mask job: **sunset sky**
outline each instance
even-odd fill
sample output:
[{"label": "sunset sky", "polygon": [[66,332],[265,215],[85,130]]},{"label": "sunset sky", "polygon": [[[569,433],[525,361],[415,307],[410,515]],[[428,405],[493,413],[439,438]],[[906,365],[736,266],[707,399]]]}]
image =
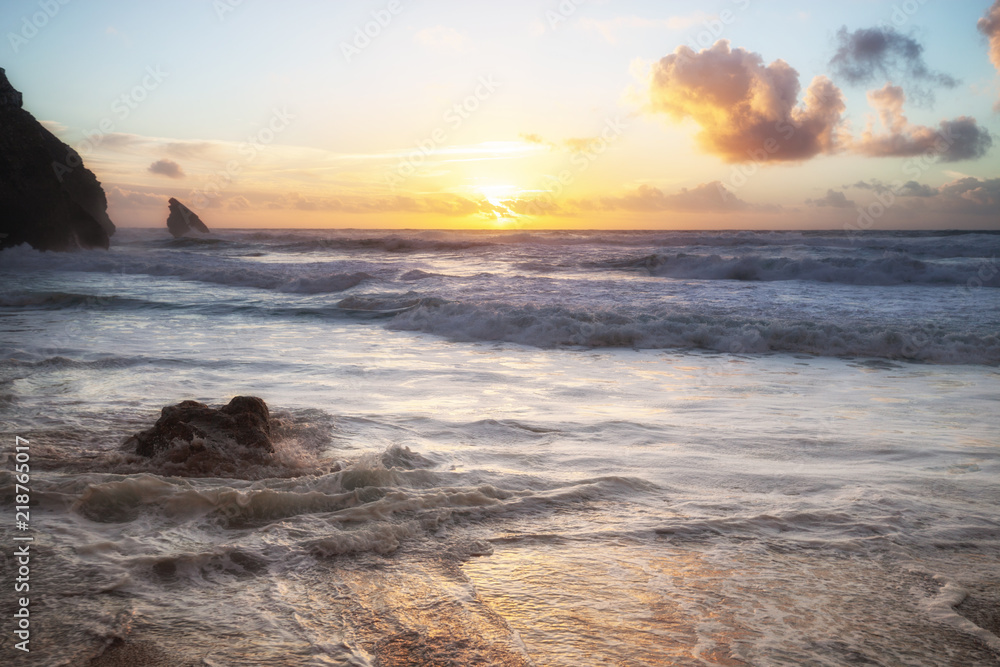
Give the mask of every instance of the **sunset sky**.
[{"label": "sunset sky", "polygon": [[170,196],[186,202],[212,227],[657,228],[1000,228],[1000,1],[843,0],[833,3],[752,0],[686,1],[512,0],[502,3],[408,0],[369,2],[182,0],[170,2],[7,0],[0,6],[1,64],[30,112],[79,152],[108,192],[111,218],[120,226],[163,226]]}]

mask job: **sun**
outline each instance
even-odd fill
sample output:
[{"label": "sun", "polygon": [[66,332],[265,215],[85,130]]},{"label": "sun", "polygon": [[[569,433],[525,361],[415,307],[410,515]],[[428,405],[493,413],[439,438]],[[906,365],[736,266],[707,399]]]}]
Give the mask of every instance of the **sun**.
[{"label": "sun", "polygon": [[477,186],[475,190],[485,198],[494,208],[491,214],[495,216],[495,224],[508,224],[514,222],[519,216],[507,206],[504,202],[513,198],[520,192],[520,188],[516,186],[508,184],[490,184]]}]

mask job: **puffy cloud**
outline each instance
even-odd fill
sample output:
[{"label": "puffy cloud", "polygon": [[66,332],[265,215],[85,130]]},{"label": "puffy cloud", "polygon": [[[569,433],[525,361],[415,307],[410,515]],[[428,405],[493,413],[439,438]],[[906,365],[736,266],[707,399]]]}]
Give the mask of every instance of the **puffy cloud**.
[{"label": "puffy cloud", "polygon": [[1000,71],[1000,0],[996,0],[987,12],[987,14],[977,22],[977,29],[989,39],[990,49],[990,58],[995,67]]},{"label": "puffy cloud", "polygon": [[[1000,73],[1000,0],[996,0],[987,12],[986,15],[977,22],[977,28],[981,32],[988,38],[990,47],[990,57],[991,61]],[[996,111],[1000,112],[1000,100],[999,98],[994,107]]]},{"label": "puffy cloud", "polygon": [[992,137],[985,128],[980,128],[974,118],[963,116],[953,120],[940,121],[938,130],[928,127],[909,124],[902,107],[907,99],[901,87],[886,84],[883,88],[868,92],[868,103],[877,111],[882,124],[889,132],[877,135],[871,125],[863,132],[859,141],[854,144],[853,149],[861,154],[877,157],[907,157],[925,154],[938,156],[941,161],[950,162],[983,157],[992,146]]},{"label": "puffy cloud", "polygon": [[982,180],[972,177],[966,177],[941,186],[938,190],[941,197],[951,202],[954,207],[966,212],[989,214],[995,216],[1000,216],[1000,178],[986,179]]},{"label": "puffy cloud", "polygon": [[185,178],[185,173],[179,164],[169,159],[162,159],[152,163],[148,168],[148,172],[176,179]]},{"label": "puffy cloud", "polygon": [[844,208],[855,207],[855,202],[846,198],[846,195],[842,192],[829,189],[824,197],[817,199],[808,199],[805,203],[815,206],[821,207]]},{"label": "puffy cloud", "polygon": [[[848,31],[844,26],[837,32],[838,50],[829,63],[835,74],[854,84],[868,83],[877,80],[904,79],[911,82],[922,82],[952,88],[958,85],[958,81],[949,75],[931,71],[923,61],[923,46],[913,38],[906,36],[887,26]],[[927,100],[933,100],[932,91],[914,85],[910,88],[912,93]]]},{"label": "puffy cloud", "polygon": [[765,159],[783,161],[797,161],[836,151],[838,147],[838,130],[845,107],[840,90],[825,77],[816,77],[806,92],[803,105],[798,104],[800,85],[797,71],[780,59],[765,67],[761,55],[739,48],[731,50],[728,41],[720,40],[710,48],[697,53],[684,45],[653,65],[650,74],[650,109],[678,120],[691,118],[702,127],[696,138],[703,149],[731,163]]}]

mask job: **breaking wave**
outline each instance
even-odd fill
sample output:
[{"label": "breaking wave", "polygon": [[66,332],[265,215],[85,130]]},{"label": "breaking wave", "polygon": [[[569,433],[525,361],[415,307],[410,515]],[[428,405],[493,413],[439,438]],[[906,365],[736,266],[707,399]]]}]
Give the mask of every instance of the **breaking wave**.
[{"label": "breaking wave", "polygon": [[570,346],[651,349],[673,348],[706,350],[728,353],[801,353],[819,356],[870,357],[940,363],[997,365],[1000,361],[1000,336],[952,333],[934,327],[881,324],[862,324],[753,319],[747,317],[676,314],[664,309],[635,314],[624,311],[588,311],[557,307],[540,307],[529,305],[446,303],[437,305],[423,305],[395,317],[387,326],[392,329],[419,331],[443,336],[456,341],[502,341],[538,347]]},{"label": "breaking wave", "polygon": [[749,256],[730,257],[678,253],[674,254],[657,254],[591,263],[590,267],[645,271],[653,276],[686,279],[754,281],[805,280],[855,285],[897,285],[901,284],[958,285],[972,284],[976,286],[1000,287],[1000,269],[988,261],[961,260],[944,263],[920,260],[905,254],[895,253],[875,259],[848,257],[801,258]]}]

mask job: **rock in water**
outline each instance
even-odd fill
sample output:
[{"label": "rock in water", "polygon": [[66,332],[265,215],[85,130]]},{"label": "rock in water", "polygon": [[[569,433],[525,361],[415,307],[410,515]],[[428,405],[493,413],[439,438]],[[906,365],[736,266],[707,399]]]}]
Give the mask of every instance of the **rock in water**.
[{"label": "rock in water", "polygon": [[108,216],[106,195],[94,174],[84,167],[80,155],[48,131],[28,112],[21,108],[22,95],[9,84],[4,70],[0,67],[0,249],[28,242],[35,249],[61,251],[82,248],[107,248],[115,227]]},{"label": "rock in water", "polygon": [[131,436],[126,442],[127,446],[135,446],[135,453],[149,458],[166,450],[176,450],[179,455],[190,456],[204,452],[261,455],[274,453],[274,448],[271,439],[271,419],[267,405],[261,398],[249,396],[236,396],[224,407],[217,409],[193,400],[186,400],[176,405],[163,408],[160,419],[151,428]]},{"label": "rock in water", "polygon": [[174,198],[170,198],[168,202],[170,212],[167,221],[167,228],[176,239],[183,236],[193,229],[203,233],[210,233],[209,229],[201,219],[193,212],[183,204]]}]

